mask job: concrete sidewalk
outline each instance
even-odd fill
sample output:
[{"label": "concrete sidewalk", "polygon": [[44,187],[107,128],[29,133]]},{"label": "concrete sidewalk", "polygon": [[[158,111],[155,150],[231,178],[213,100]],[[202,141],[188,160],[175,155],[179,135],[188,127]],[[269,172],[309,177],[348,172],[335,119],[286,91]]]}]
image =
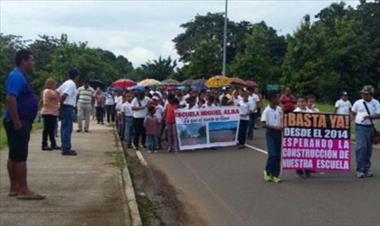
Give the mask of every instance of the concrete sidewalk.
[{"label": "concrete sidewalk", "polygon": [[47,199],[42,201],[20,201],[13,197],[8,197],[9,182],[6,167],[8,151],[4,150],[0,152],[0,226],[7,226],[19,225],[28,226],[53,226],[57,225],[78,226],[86,225],[91,226],[116,226],[129,225],[129,218],[124,207],[124,197],[122,189],[121,170],[114,166],[115,159],[113,154],[116,149],[114,135],[112,128],[96,125],[92,122],[90,133],[73,133],[73,149],[78,152],[78,156],[62,156],[59,151],[45,152],[41,151],[41,130],[32,134],[28,164],[28,180],[31,190],[42,193],[47,194]]}]

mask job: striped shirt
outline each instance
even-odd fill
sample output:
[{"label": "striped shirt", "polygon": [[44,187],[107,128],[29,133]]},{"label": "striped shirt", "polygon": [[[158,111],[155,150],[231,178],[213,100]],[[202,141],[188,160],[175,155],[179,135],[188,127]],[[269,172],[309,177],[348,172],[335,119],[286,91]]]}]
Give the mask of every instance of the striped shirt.
[{"label": "striped shirt", "polygon": [[90,104],[92,103],[92,99],[94,96],[95,92],[93,88],[89,87],[87,89],[83,86],[81,86],[78,90],[78,94],[79,98],[78,99],[78,103],[83,104]]}]

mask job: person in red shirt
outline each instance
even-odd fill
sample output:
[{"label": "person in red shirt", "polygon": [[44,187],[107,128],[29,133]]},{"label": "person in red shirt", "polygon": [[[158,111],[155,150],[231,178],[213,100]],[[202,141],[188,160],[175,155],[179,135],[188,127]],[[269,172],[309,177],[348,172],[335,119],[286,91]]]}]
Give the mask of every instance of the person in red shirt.
[{"label": "person in red shirt", "polygon": [[282,108],[284,113],[288,113],[293,112],[295,108],[296,100],[295,96],[292,95],[291,90],[288,86],[286,89],[285,87],[284,94],[280,96],[280,101],[282,104]]},{"label": "person in red shirt", "polygon": [[168,99],[168,104],[166,107],[165,111],[164,116],[166,123],[167,132],[168,144],[168,150],[169,152],[176,151],[176,153],[179,149],[178,146],[178,140],[176,128],[175,117],[175,111],[179,106],[179,101],[175,97],[173,94],[169,94]]}]

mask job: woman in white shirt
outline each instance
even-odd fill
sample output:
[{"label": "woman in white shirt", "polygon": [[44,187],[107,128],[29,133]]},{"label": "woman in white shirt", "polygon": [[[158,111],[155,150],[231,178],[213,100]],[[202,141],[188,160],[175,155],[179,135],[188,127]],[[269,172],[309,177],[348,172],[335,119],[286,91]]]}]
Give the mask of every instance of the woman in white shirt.
[{"label": "woman in white shirt", "polygon": [[238,105],[240,108],[240,123],[238,136],[239,146],[238,148],[241,149],[245,148],[245,144],[247,136],[247,129],[249,121],[250,108],[249,99],[249,94],[245,91],[243,91],[242,94],[242,99],[239,103]]},{"label": "woman in white shirt", "polygon": [[140,136],[141,136],[141,143],[144,148],[146,148],[145,142],[146,140],[146,135],[144,125],[144,120],[147,115],[147,110],[149,103],[150,102],[148,97],[146,97],[143,91],[138,91],[135,98],[134,98],[132,102],[132,106],[134,122],[134,133],[135,131],[134,138],[134,145],[136,149],[138,149]]}]

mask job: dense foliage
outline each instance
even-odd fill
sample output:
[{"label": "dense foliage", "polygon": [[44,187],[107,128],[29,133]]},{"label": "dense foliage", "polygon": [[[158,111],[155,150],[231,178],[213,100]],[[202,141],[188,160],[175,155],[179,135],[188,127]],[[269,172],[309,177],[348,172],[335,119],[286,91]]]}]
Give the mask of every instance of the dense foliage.
[{"label": "dense foliage", "polygon": [[[362,0],[355,9],[342,3],[335,3],[321,10],[312,21],[308,14],[294,33],[286,36],[278,34],[276,30],[263,22],[252,24],[246,21],[236,22],[228,21],[228,53],[227,58],[229,75],[257,81],[262,86],[273,83],[292,87],[295,93],[299,95],[314,94],[322,101],[333,101],[343,89],[357,96],[357,91],[365,84],[370,84],[380,89],[380,0],[369,2]],[[116,56],[111,52],[106,50],[91,48],[84,42],[75,43],[69,42],[67,36],[63,34],[60,38],[41,36],[32,42],[26,41],[17,36],[0,34],[0,94],[3,98],[5,76],[13,66],[12,58],[16,50],[22,48],[28,48],[32,50],[36,59],[36,69],[31,76],[33,85],[39,90],[43,87],[44,80],[48,77],[54,77],[61,82],[65,79],[67,70],[72,67],[79,68],[83,78],[98,79],[108,84],[119,78],[129,78],[138,80],[149,77],[160,80],[171,78],[179,80],[205,78],[222,73],[223,30],[224,18],[222,13],[209,13],[205,15],[198,15],[192,20],[181,25],[184,31],[173,39],[182,67],[178,67],[178,62],[169,58],[152,59],[139,67],[134,69],[130,61],[123,56]]]}]

